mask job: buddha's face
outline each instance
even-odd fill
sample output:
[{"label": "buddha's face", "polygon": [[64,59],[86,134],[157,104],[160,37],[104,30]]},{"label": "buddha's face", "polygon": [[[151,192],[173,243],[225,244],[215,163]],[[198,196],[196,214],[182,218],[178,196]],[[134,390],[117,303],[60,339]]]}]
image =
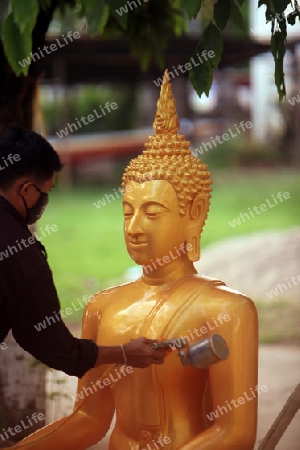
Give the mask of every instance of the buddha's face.
[{"label": "buddha's face", "polygon": [[127,182],[123,199],[124,223],[124,228],[125,240],[128,252],[133,260],[138,264],[142,265],[149,264],[158,258],[162,258],[169,255],[170,251],[177,255],[178,259],[187,257],[184,246],[186,241],[185,237],[188,220],[188,213],[184,216],[180,216],[178,202],[176,194],[172,186],[168,181],[160,180],[153,180],[142,183],[131,181]]}]

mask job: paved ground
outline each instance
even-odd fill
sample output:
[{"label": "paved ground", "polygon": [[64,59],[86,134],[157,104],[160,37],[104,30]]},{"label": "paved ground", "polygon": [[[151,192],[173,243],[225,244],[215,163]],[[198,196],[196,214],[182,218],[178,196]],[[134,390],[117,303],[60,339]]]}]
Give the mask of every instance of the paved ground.
[{"label": "paved ground", "polygon": [[[281,346],[271,346],[261,345],[259,352],[259,384],[268,386],[268,392],[262,394],[259,398],[258,429],[257,440],[258,445],[274,421],[291,393],[300,382],[300,349]],[[276,450],[299,450],[300,446],[300,410],[292,422],[276,448]]]},{"label": "paved ground", "polygon": [[[300,228],[294,228],[284,232],[278,231],[266,232],[248,236],[241,236],[223,241],[206,248],[202,255],[198,268],[199,272],[224,280],[231,287],[246,293],[252,298],[265,301],[272,308],[272,302],[281,297],[290,301],[295,302],[300,300],[300,286],[290,281],[292,277],[298,277],[300,273]],[[259,409],[257,443],[256,448],[266,433],[284,405],[287,399],[300,381],[300,348],[280,345],[261,345],[259,351],[259,384],[268,386],[268,391],[259,397]],[[299,450],[300,446],[300,411],[299,411],[275,450]],[[54,400],[48,400],[48,422],[52,421],[71,411],[73,403],[72,399],[60,395]],[[48,391],[58,391],[65,395],[74,395],[76,388],[76,378],[61,376],[64,383],[57,383],[53,380],[49,382]],[[97,446],[93,447],[94,450],[108,450],[108,437]],[[265,294],[278,287],[278,293],[272,300]],[[286,283],[287,289],[283,287],[279,290],[278,284]]]}]

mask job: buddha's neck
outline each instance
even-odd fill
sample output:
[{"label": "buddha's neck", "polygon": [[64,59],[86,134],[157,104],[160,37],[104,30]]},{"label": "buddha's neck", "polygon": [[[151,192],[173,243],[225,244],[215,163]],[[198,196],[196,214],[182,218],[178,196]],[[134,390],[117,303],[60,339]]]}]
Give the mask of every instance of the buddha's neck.
[{"label": "buddha's neck", "polygon": [[161,267],[153,268],[153,271],[146,270],[147,266],[143,266],[142,281],[150,285],[159,285],[166,284],[179,279],[187,275],[197,273],[197,272],[192,262],[186,258],[175,261],[173,264],[167,264]]}]

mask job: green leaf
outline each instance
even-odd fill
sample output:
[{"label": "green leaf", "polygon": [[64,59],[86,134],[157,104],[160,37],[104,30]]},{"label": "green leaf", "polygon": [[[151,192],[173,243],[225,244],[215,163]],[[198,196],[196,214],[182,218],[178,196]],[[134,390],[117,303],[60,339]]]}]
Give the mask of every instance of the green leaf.
[{"label": "green leaf", "polygon": [[284,57],[286,50],[286,41],[284,36],[281,31],[277,30],[271,37],[271,51],[273,55],[275,63],[275,75],[274,73],[275,82],[279,96],[280,102],[286,94],[285,82],[284,78],[283,63]]},{"label": "green leaf", "polygon": [[213,71],[212,66],[209,60],[207,62],[206,60],[201,64],[196,67],[193,63],[193,59],[196,59],[195,51],[190,60],[190,62],[193,66],[189,73],[189,77],[192,85],[200,98],[204,92],[208,98],[209,92],[212,84],[213,78]]},{"label": "green leaf", "polygon": [[291,3],[291,0],[259,0],[258,4],[258,8],[259,7],[265,4],[271,15],[274,16],[277,14],[281,15],[285,10],[290,3]]},{"label": "green leaf", "polygon": [[286,40],[287,36],[287,23],[285,18],[281,17],[281,19],[282,20],[278,21],[279,27],[281,31],[282,37],[283,35],[284,40]]},{"label": "green leaf", "polygon": [[271,0],[271,7],[274,12],[278,14],[282,14],[284,12],[287,7],[291,2],[290,0]]},{"label": "green leaf", "polygon": [[295,25],[296,18],[299,17],[300,19],[300,14],[298,13],[296,12],[298,11],[294,11],[287,16],[287,20],[290,25]]},{"label": "green leaf", "polygon": [[7,16],[4,22],[1,31],[1,35],[6,56],[11,67],[18,76],[23,72],[26,76],[28,72],[29,65],[25,64],[23,69],[20,63],[24,59],[29,58],[30,62],[30,53],[32,49],[32,40],[31,33],[27,33],[25,29],[25,34],[21,34],[20,30],[14,20],[12,13]]},{"label": "green leaf", "polygon": [[36,23],[37,16],[39,11],[39,5],[38,0],[11,0],[12,13],[16,24],[19,28],[21,33],[24,33],[25,29],[30,33],[31,33]]},{"label": "green leaf", "polygon": [[225,28],[230,16],[230,0],[218,0],[218,1],[214,6],[214,20],[219,29],[222,30]]},{"label": "green leaf", "polygon": [[102,33],[107,22],[109,17],[109,8],[103,0],[96,0],[98,1],[92,0],[86,5],[87,9],[86,15],[88,26],[89,35],[93,36],[98,33]]},{"label": "green leaf", "polygon": [[223,42],[220,30],[218,28],[213,22],[210,22],[208,26],[205,29],[203,33],[203,44],[204,48],[208,51],[213,51],[214,53],[214,57],[210,60],[214,67],[217,67],[220,61],[223,49]]},{"label": "green leaf", "polygon": [[189,19],[196,18],[199,11],[200,11],[203,0],[181,0],[181,7],[185,10],[187,14]]},{"label": "green leaf", "polygon": [[125,30],[127,29],[128,19],[128,15],[131,13],[132,9],[130,9],[127,3],[122,0],[107,0],[107,4],[109,5],[112,16],[115,17],[118,23],[121,27],[121,28]]},{"label": "green leaf", "polygon": [[275,20],[273,19],[271,23],[271,37],[274,33],[275,27]]},{"label": "green leaf", "polygon": [[266,12],[265,11],[266,22],[268,23],[270,21],[274,21],[275,15],[275,14],[272,9],[270,9],[269,5],[267,5]]},{"label": "green leaf", "polygon": [[236,4],[234,0],[231,0],[230,3],[230,18],[233,23],[239,28],[243,31],[247,31],[243,16],[241,12],[240,7]]}]

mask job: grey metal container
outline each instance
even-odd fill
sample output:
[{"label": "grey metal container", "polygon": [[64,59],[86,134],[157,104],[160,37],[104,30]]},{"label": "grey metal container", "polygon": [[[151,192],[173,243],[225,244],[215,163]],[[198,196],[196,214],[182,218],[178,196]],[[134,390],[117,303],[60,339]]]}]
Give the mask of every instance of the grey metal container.
[{"label": "grey metal container", "polygon": [[188,364],[196,368],[205,368],[220,361],[227,359],[229,352],[227,344],[225,340],[221,336],[217,334],[213,334],[213,335],[194,344],[189,347],[186,356]]}]

